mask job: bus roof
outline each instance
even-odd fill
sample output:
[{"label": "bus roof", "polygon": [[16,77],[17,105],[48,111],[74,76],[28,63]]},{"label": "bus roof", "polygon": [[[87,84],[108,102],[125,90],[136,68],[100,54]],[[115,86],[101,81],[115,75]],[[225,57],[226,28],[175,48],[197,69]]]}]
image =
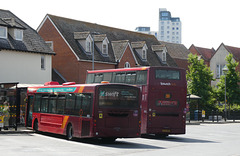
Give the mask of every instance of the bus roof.
[{"label": "bus roof", "polygon": [[[112,83],[103,83],[85,84],[76,84],[73,82],[63,83],[65,84],[60,85],[56,85],[56,83],[55,83],[48,82],[44,84],[50,84],[50,85],[40,86],[28,87],[28,92],[34,93],[38,92],[39,93],[44,93],[57,92],[61,93],[65,92],[81,92],[85,89],[89,90],[88,91],[92,90],[93,92],[93,88],[97,86],[110,85],[118,85],[133,86],[131,85],[126,84]],[[51,85],[52,83],[54,85]]]},{"label": "bus roof", "polygon": [[154,68],[169,69],[173,69],[184,70],[184,69],[177,67],[160,66],[144,66],[146,67],[141,67],[125,68],[109,69],[96,70],[92,71],[93,70],[87,70],[87,73],[92,73],[107,72],[114,72],[129,71],[136,71],[149,70],[150,68]]}]

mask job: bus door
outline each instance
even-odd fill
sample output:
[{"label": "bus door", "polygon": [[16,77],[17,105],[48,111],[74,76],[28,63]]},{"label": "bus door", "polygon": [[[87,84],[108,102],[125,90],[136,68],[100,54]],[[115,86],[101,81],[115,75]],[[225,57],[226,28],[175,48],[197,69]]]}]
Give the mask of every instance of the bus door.
[{"label": "bus door", "polygon": [[34,99],[33,95],[32,95],[28,96],[26,111],[26,120],[25,118],[26,122],[25,124],[26,126],[27,127],[32,127],[32,119],[33,105],[33,99]]}]

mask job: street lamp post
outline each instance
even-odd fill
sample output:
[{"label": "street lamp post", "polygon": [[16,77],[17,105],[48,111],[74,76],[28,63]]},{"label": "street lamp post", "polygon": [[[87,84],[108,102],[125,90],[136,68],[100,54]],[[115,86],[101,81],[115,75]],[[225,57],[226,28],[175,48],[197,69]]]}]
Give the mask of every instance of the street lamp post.
[{"label": "street lamp post", "polygon": [[227,119],[227,114],[226,103],[227,99],[226,101],[226,78],[228,69],[226,65],[225,65],[223,69],[222,69],[224,73],[225,77],[225,110],[224,108],[225,112],[225,123]]}]

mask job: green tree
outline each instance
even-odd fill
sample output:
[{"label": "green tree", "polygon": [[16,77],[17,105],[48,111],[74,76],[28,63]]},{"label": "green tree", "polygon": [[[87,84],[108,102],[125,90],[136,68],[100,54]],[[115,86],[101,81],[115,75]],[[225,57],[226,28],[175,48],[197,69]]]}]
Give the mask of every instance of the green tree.
[{"label": "green tree", "polygon": [[196,95],[201,97],[201,99],[199,101],[200,107],[205,110],[211,110],[215,107],[214,106],[213,90],[210,84],[211,80],[215,80],[213,78],[213,74],[209,67],[207,67],[202,59],[198,60],[198,56],[190,53],[188,57],[189,66],[189,71],[187,71],[188,89],[188,93]]},{"label": "green tree", "polygon": [[220,101],[224,101],[225,99],[225,76],[226,74],[226,91],[227,103],[231,105],[235,104],[233,103],[240,104],[240,91],[238,83],[240,82],[239,72],[237,71],[236,70],[237,67],[239,63],[233,60],[233,56],[234,55],[230,54],[226,57],[228,71],[223,75],[220,77],[220,81],[217,84],[217,88],[218,86],[217,92],[218,100]]}]

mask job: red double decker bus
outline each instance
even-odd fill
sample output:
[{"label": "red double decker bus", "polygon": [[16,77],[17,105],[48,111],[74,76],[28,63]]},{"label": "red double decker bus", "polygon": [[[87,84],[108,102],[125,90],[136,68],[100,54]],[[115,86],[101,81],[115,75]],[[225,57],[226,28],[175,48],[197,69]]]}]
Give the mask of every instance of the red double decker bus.
[{"label": "red double decker bus", "polygon": [[186,121],[186,96],[187,92],[186,73],[184,69],[169,67],[140,67],[136,68],[132,68],[114,69],[102,70],[88,71],[86,83],[98,83],[102,81],[108,81],[112,83],[124,83],[128,84],[135,85],[141,88],[142,93],[141,108],[141,134],[154,134],[157,136],[166,136],[170,134],[185,134]]},{"label": "red double decker bus", "polygon": [[113,141],[117,138],[140,137],[140,104],[141,98],[140,89],[133,86],[121,84],[85,84],[65,83],[61,85],[52,82],[50,83],[46,83],[45,86],[33,87],[28,88],[27,114],[26,119],[26,126],[32,126],[33,130],[66,135],[70,141],[73,137],[84,138],[101,138],[102,140]]}]

